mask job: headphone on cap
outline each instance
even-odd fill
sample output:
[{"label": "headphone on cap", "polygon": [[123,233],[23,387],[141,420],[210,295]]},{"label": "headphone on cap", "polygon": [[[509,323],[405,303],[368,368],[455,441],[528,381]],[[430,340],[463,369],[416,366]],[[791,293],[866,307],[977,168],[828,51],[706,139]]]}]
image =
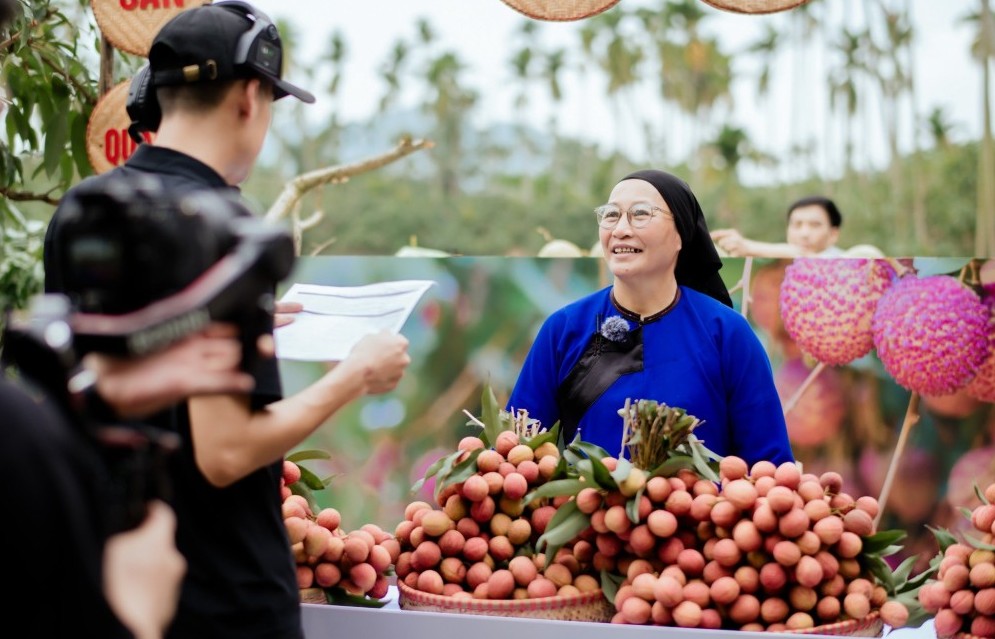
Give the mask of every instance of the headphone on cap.
[{"label": "headphone on cap", "polygon": [[[211,59],[202,63],[181,68],[153,72],[149,64],[144,65],[131,81],[126,102],[126,111],[132,122],[128,129],[129,136],[137,143],[144,143],[143,132],[157,132],[162,118],[161,108],[156,97],[156,87],[171,86],[216,79],[218,72],[216,60]],[[278,78],[280,74],[281,59],[279,43],[279,32],[269,17],[248,4],[239,0],[228,0],[211,5],[242,15],[250,21],[252,26],[238,38],[232,68],[247,67],[262,74]]]}]

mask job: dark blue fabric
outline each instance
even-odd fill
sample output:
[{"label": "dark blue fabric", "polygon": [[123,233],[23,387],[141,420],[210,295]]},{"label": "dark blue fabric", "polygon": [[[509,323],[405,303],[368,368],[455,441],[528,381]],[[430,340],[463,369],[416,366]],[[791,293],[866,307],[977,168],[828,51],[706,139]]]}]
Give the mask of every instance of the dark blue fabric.
[{"label": "dark blue fabric", "polygon": [[[644,370],[622,376],[595,402],[580,421],[581,438],[603,447],[612,455],[620,454],[622,421],[618,413],[628,399],[652,399],[685,409],[705,422],[694,432],[708,448],[720,455],[736,454],[751,463],[764,459],[777,463],[793,460],[780,401],[775,388],[768,356],[747,321],[741,315],[709,296],[681,286],[681,298],[670,312],[643,325]],[[507,405],[508,409],[525,409],[549,428],[560,418],[556,390],[574,367],[589,342],[597,319],[621,315],[610,299],[610,286],[561,309],[545,320],[528,355]]]}]

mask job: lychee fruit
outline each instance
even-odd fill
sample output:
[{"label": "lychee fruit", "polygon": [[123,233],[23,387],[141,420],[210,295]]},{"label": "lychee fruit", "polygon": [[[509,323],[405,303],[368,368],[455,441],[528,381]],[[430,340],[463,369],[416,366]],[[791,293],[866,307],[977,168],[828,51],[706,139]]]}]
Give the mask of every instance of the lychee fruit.
[{"label": "lychee fruit", "polygon": [[995,320],[995,297],[985,297],[984,304],[989,310],[989,324],[987,357],[978,369],[973,379],[965,386],[964,391],[970,397],[985,402],[995,402],[995,329],[992,325]]},{"label": "lychee fruit", "polygon": [[884,260],[799,258],[787,267],[780,294],[781,314],[785,329],[802,350],[821,362],[832,365],[846,364],[869,353],[873,347],[871,320],[879,299],[890,286],[894,271]]},{"label": "lychee fruit", "polygon": [[905,275],[879,299],[872,323],[874,345],[885,368],[900,385],[914,392],[927,395],[945,395],[964,387],[975,375],[988,354],[988,328],[989,312],[975,292],[956,279],[945,275],[937,275],[920,278],[914,275]]}]

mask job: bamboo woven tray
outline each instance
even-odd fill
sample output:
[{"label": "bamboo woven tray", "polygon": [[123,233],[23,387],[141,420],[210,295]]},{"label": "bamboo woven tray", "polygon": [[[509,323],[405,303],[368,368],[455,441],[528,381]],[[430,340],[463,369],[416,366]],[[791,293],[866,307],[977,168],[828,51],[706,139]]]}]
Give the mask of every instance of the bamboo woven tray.
[{"label": "bamboo woven tray", "polygon": [[758,14],[774,13],[791,9],[807,2],[809,0],[702,0],[706,3],[716,8],[737,13]]},{"label": "bamboo woven tray", "polygon": [[569,621],[609,622],[615,612],[614,607],[605,599],[600,590],[573,596],[558,596],[543,598],[515,600],[491,600],[465,599],[427,593],[416,590],[399,581],[397,585],[400,594],[399,599],[400,608],[407,610],[469,614]]},{"label": "bamboo woven tray", "polygon": [[883,630],[883,623],[878,612],[874,611],[865,618],[849,620],[832,624],[828,624],[804,630],[785,631],[792,634],[809,634],[858,637],[881,637]]},{"label": "bamboo woven tray", "polygon": [[504,3],[521,13],[534,19],[550,21],[571,21],[583,19],[600,13],[617,4],[620,0],[503,0]]}]

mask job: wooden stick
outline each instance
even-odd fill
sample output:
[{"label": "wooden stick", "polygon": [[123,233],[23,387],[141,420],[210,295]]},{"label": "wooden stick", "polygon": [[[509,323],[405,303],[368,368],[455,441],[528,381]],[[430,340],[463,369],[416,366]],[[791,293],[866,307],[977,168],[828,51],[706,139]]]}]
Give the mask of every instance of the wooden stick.
[{"label": "wooden stick", "polygon": [[743,289],[741,311],[743,317],[748,318],[748,310],[751,298],[750,297],[750,285],[753,257],[746,257],[744,264],[744,269],[741,281]]},{"label": "wooden stick", "polygon": [[820,362],[810,373],[793,395],[786,401],[783,407],[783,412],[786,417],[794,408],[804,393],[811,385],[826,366],[825,362]]},{"label": "wooden stick", "polygon": [[624,454],[631,424],[630,410],[631,398],[627,398],[624,405],[623,411],[624,415],[623,420],[623,428],[619,459],[623,459],[625,456]]},{"label": "wooden stick", "polygon": [[874,527],[877,528],[882,518],[897,470],[899,462],[907,441],[909,433],[914,425],[919,421],[920,416],[918,408],[920,397],[918,393],[912,392],[906,414],[882,489],[878,499],[879,512],[874,519]]}]

